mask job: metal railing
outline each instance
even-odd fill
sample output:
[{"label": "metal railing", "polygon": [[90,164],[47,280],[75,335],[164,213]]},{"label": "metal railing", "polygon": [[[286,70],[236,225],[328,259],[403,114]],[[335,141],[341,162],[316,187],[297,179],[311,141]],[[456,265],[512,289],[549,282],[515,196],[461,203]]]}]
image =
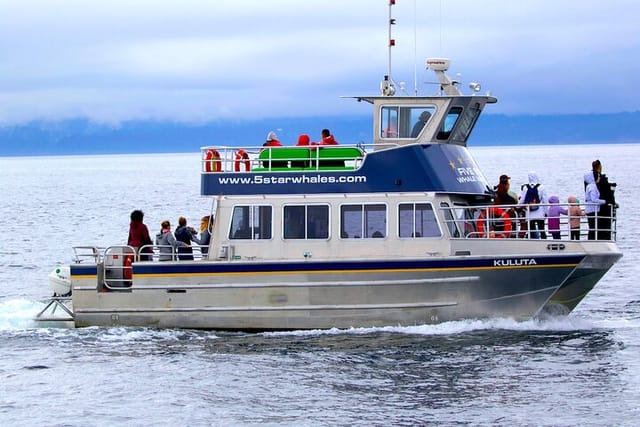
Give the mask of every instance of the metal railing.
[{"label": "metal railing", "polygon": [[[243,148],[224,146],[209,146],[201,148],[201,172],[206,173],[239,173],[250,172],[254,170],[266,171],[275,170],[282,171],[287,169],[294,170],[321,170],[326,162],[344,162],[344,168],[358,168],[362,163],[366,155],[367,150],[374,151],[374,144],[341,145],[332,146],[281,146],[273,147],[265,146]],[[355,148],[360,154],[356,156],[338,156],[327,158],[321,157],[320,150],[327,152],[342,150]],[[309,157],[302,158],[294,155],[295,151],[309,151]],[[303,162],[307,162],[304,166],[297,168]],[[292,153],[282,155],[279,153]]]},{"label": "metal railing", "polygon": [[[512,205],[440,206],[450,237],[456,239],[480,238],[489,239],[500,238],[523,239],[538,239],[543,238],[555,240],[596,240],[617,241],[617,208],[610,205],[611,211],[610,215],[597,212],[592,215],[584,214],[585,204],[570,204],[566,203],[550,204],[538,204],[535,213],[531,205]],[[567,214],[549,216],[549,211],[552,207],[565,209]],[[578,207],[581,215],[570,215],[570,208]]]}]

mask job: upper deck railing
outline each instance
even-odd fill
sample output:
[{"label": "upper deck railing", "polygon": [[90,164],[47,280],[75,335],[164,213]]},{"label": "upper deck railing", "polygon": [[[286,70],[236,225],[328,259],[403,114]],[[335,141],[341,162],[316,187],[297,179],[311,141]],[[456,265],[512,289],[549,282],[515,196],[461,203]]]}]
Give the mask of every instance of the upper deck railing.
[{"label": "upper deck railing", "polygon": [[249,147],[244,148],[221,146],[210,146],[201,148],[201,172],[207,173],[285,172],[302,171],[334,171],[354,170],[359,168],[364,160],[367,150],[372,151],[374,146],[359,144],[357,145],[346,145],[324,146],[320,145],[302,146]]}]

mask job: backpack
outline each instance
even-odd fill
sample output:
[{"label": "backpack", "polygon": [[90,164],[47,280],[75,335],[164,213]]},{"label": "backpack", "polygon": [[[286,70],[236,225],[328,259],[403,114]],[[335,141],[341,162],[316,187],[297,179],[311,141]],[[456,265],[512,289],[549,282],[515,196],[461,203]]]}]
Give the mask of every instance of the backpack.
[{"label": "backpack", "polygon": [[524,203],[530,205],[530,211],[535,211],[539,209],[539,206],[537,206],[540,202],[540,198],[538,190],[539,184],[532,185],[530,184],[526,184],[527,190],[526,195],[525,193]]}]

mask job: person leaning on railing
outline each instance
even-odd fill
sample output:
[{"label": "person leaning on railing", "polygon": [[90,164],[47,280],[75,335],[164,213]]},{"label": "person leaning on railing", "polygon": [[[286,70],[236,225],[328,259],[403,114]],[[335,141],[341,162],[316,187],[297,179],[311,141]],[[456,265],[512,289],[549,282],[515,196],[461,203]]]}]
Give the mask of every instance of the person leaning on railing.
[{"label": "person leaning on railing", "polygon": [[584,210],[587,217],[589,229],[588,234],[588,240],[595,240],[599,238],[597,227],[597,216],[601,205],[606,204],[605,200],[600,198],[600,194],[596,184],[593,172],[590,171],[584,175],[584,182],[586,183],[585,194],[585,208]]},{"label": "person leaning on railing", "polygon": [[213,216],[205,216],[201,218],[200,229],[200,237],[194,236],[191,237],[192,241],[196,243],[202,247],[200,249],[203,256],[208,254],[208,250],[210,245],[211,237],[210,229],[214,226],[213,225],[214,220]]},{"label": "person leaning on railing", "polygon": [[166,220],[161,223],[161,230],[156,236],[156,244],[160,253],[159,258],[160,261],[170,261],[175,259],[176,249],[180,246],[186,246],[183,242],[177,241],[172,232],[171,231],[170,221]]}]

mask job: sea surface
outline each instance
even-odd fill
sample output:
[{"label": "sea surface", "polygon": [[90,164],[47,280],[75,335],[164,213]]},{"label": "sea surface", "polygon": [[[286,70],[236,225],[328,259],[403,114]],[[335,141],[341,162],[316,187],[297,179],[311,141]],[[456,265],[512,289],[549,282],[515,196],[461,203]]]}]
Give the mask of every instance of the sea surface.
[{"label": "sea surface", "polygon": [[618,185],[616,195],[619,203],[618,242],[625,256],[569,317],[519,323],[508,319],[454,322],[428,326],[249,334],[228,332],[134,328],[95,328],[73,329],[40,327],[32,320],[50,294],[46,275],[59,263],[70,263],[73,245],[126,244],[130,211],[141,208],[152,235],[158,231],[161,220],[185,216],[194,227],[211,208],[211,201],[199,197],[199,154],[79,156],[0,158],[0,217],[4,225],[0,248],[0,426],[381,426],[414,425],[479,426],[640,426],[640,317],[639,254],[640,220],[632,215],[640,211],[640,144],[473,148],[469,149],[493,185],[504,172],[511,176],[514,189],[526,182],[527,171],[537,171],[548,191],[564,200],[571,194],[583,199],[582,177],[596,157],[603,163],[604,171]]}]

